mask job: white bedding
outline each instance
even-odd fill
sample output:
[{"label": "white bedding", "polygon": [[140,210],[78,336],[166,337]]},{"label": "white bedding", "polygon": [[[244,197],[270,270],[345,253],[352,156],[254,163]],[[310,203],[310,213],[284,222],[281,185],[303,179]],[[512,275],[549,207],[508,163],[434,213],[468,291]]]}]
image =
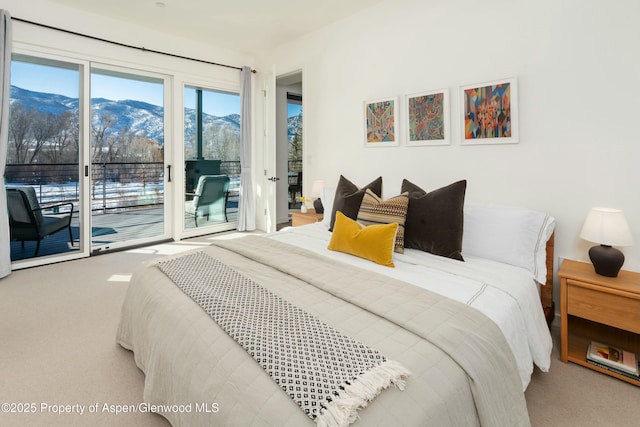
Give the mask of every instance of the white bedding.
[{"label": "white bedding", "polygon": [[[262,237],[246,236],[241,239],[217,242],[214,246],[198,249],[287,300],[349,336],[369,345],[407,368],[411,373],[403,391],[393,388],[386,389],[360,411],[357,426],[421,426],[425,425],[486,426],[530,426],[529,419],[515,360],[500,329],[485,315],[450,299],[391,278],[342,263],[332,263],[332,258],[317,256],[307,250]],[[145,374],[144,402],[159,406],[194,405],[191,411],[158,411],[175,426],[292,426],[313,425],[312,421],[255,360],[251,355],[217,325],[202,307],[188,296],[157,267],[158,260],[139,266],[132,278],[124,302],[116,339],[119,344],[134,352],[135,362]],[[197,410],[214,402],[219,412]],[[293,237],[295,233],[285,232],[277,238]]]},{"label": "white bedding", "polygon": [[542,371],[549,371],[552,340],[541,306],[537,283],[532,278],[530,272],[522,268],[464,254],[464,262],[450,259],[411,249],[406,249],[404,254],[394,253],[395,268],[384,267],[367,260],[339,252],[326,250],[331,234],[324,223],[316,223],[298,227],[285,229],[267,236],[272,239],[298,246],[346,263],[387,275],[435,292],[475,308],[490,318],[499,326],[515,356],[524,391],[529,384],[534,364]]}]

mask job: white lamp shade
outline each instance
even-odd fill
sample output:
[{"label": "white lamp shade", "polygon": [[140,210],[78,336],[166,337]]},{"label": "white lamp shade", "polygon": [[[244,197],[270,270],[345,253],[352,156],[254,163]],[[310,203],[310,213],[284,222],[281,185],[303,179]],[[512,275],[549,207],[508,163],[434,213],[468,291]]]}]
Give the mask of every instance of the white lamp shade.
[{"label": "white lamp shade", "polygon": [[315,180],[313,183],[310,196],[313,197],[320,197],[322,189],[325,187],[325,182],[322,180]]},{"label": "white lamp shade", "polygon": [[580,236],[582,239],[603,245],[614,246],[629,246],[635,244],[625,216],[621,210],[601,207],[595,207],[590,210],[583,226]]}]

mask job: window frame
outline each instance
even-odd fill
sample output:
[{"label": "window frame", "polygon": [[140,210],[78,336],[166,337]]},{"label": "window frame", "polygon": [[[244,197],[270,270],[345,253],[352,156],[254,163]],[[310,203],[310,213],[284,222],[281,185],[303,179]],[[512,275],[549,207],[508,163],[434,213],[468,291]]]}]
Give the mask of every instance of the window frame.
[{"label": "window frame", "polygon": [[[218,80],[204,79],[198,79],[190,76],[175,82],[174,89],[174,96],[181,101],[181,109],[175,108],[176,115],[175,122],[181,124],[175,127],[180,131],[182,145],[175,144],[174,151],[175,164],[184,166],[186,162],[184,146],[184,111],[186,107],[185,98],[185,91],[187,88],[192,89],[199,89],[236,95],[240,96],[240,82],[239,77],[237,82],[226,82]],[[191,228],[187,228],[184,219],[175,221],[181,226],[176,227],[175,234],[179,239],[194,237],[217,232],[228,231],[236,229],[237,225],[237,221],[233,221],[201,227]],[[185,173],[179,174],[180,181],[175,187],[184,189],[186,186],[186,178]],[[184,207],[176,203],[176,218],[184,217]]]}]

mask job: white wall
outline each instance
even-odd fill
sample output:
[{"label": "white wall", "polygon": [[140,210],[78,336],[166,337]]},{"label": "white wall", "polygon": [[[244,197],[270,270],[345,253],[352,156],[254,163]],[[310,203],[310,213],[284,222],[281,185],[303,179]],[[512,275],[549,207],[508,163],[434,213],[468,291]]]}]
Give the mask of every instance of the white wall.
[{"label": "white wall", "polygon": [[[627,258],[624,268],[640,272],[640,199],[636,185],[640,182],[640,138],[637,102],[640,98],[640,28],[635,21],[640,14],[640,4],[635,0],[538,0],[447,0],[391,0],[279,48],[261,60],[283,69],[303,67],[305,91],[305,152],[306,192],[315,178],[335,183],[341,173],[361,185],[382,174],[385,197],[398,192],[404,177],[429,191],[462,178],[468,179],[467,200],[524,206],[549,212],[557,219],[556,256],[588,260],[587,250],[592,244],[581,240],[578,235],[589,208],[599,205],[624,209],[637,245],[622,249]],[[445,147],[364,148],[363,101],[382,97],[397,96],[444,87],[451,88],[453,143]],[[460,146],[458,86],[517,76],[519,93],[520,143],[512,145]]]}]

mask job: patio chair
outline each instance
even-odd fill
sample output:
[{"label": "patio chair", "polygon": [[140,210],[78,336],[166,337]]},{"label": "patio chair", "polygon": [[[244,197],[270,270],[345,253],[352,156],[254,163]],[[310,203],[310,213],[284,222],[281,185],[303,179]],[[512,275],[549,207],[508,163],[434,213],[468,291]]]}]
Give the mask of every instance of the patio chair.
[{"label": "patio chair", "polygon": [[290,200],[289,208],[290,208],[296,205],[297,197],[298,192],[302,197],[302,172],[295,173],[289,173],[288,180],[288,189]]},{"label": "patio chair", "polygon": [[[40,206],[33,187],[17,187],[7,188],[7,204],[9,216],[10,232],[11,241],[21,241],[23,249],[25,241],[37,241],[34,257],[38,254],[41,240],[64,229],[68,229],[70,242],[73,247],[73,238],[71,226],[71,219],[73,212],[73,203],[68,202],[44,206]],[[51,211],[54,213],[45,215],[42,211]]]},{"label": "patio chair", "polygon": [[193,199],[186,202],[185,207],[186,214],[194,215],[196,228],[198,226],[198,217],[206,217],[208,222],[211,216],[216,217],[222,222],[228,222],[226,209],[229,192],[230,178],[226,175],[203,175],[199,178],[195,193],[187,193],[187,195],[193,196]]}]

